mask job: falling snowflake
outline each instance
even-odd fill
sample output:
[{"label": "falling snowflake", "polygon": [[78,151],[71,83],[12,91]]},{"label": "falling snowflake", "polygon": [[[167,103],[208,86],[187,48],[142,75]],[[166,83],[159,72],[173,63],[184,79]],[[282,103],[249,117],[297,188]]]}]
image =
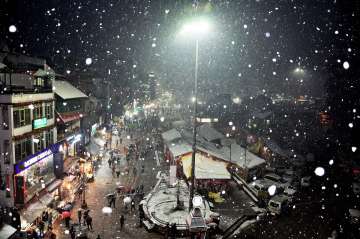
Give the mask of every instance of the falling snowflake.
[{"label": "falling snowflake", "polygon": [[270,196],[276,195],[275,194],[276,190],[276,186],[275,185],[272,185],[268,188],[268,192]]},{"label": "falling snowflake", "polygon": [[17,29],[15,25],[11,25],[10,27],[9,25],[9,32],[14,33],[18,30]]},{"label": "falling snowflake", "polygon": [[86,58],[85,62],[86,64],[87,65],[91,65],[92,63],[92,58]]},{"label": "falling snowflake", "polygon": [[315,174],[316,175],[321,177],[322,176],[325,174],[325,171],[323,167],[317,167],[314,172]]},{"label": "falling snowflake", "polygon": [[346,61],[344,62],[343,63],[343,67],[345,70],[349,69],[350,66],[348,62]]}]

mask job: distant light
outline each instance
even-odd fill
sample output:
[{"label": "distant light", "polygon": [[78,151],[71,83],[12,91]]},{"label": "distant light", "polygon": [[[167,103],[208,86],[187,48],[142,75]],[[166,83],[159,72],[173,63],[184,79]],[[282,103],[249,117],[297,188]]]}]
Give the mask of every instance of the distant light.
[{"label": "distant light", "polygon": [[69,74],[72,72],[70,70],[66,70],[66,73]]},{"label": "distant light", "polygon": [[233,103],[238,104],[242,101],[241,100],[239,97],[235,97],[234,99],[233,97]]},{"label": "distant light", "polygon": [[195,102],[196,98],[195,97],[191,97],[191,101],[194,102]]},{"label": "distant light", "polygon": [[228,133],[226,133],[226,137],[230,137],[230,134]]},{"label": "distant light", "polygon": [[15,25],[10,25],[9,28],[9,32],[14,33],[18,30],[17,29]]},{"label": "distant light", "polygon": [[86,64],[87,65],[91,65],[92,63],[92,58],[86,58],[85,62]]},{"label": "distant light", "polygon": [[248,27],[247,24],[244,24],[243,27],[245,29],[249,28]]},{"label": "distant light", "polygon": [[32,110],[34,109],[34,105],[32,104],[31,104],[27,107]]},{"label": "distant light", "polygon": [[66,106],[67,104],[67,102],[63,102],[63,106]]},{"label": "distant light", "polygon": [[333,165],[334,164],[334,160],[332,158],[329,162],[329,165]]},{"label": "distant light", "polygon": [[316,175],[321,177],[322,176],[325,174],[325,171],[323,167],[317,167],[314,172],[315,174]]},{"label": "distant light", "polygon": [[348,124],[349,128],[353,128],[353,123],[350,123]]},{"label": "distant light", "polygon": [[232,126],[232,130],[235,131],[236,129],[236,127],[234,126]]},{"label": "distant light", "polygon": [[268,192],[270,196],[271,196],[275,195],[276,191],[276,186],[275,185],[272,185],[268,188]]},{"label": "distant light", "polygon": [[344,63],[343,61],[343,67],[345,70],[349,69],[350,65],[346,60]]},{"label": "distant light", "polygon": [[164,122],[165,118],[162,116],[161,118],[160,116],[160,121],[163,122]]},{"label": "distant light", "polygon": [[180,32],[181,35],[188,36],[194,36],[194,35],[198,37],[205,34],[210,31],[211,26],[209,22],[205,19],[197,19],[190,22],[188,23],[183,26]]},{"label": "distant light", "polygon": [[266,32],[265,35],[268,39],[270,37],[270,33],[268,32]]},{"label": "distant light", "polygon": [[351,150],[352,148],[352,152],[356,152],[357,148],[358,147],[352,146]]},{"label": "distant light", "polygon": [[233,124],[233,122],[231,120],[228,124],[230,125],[228,126],[232,126]]},{"label": "distant light", "polygon": [[127,135],[127,139],[130,139],[131,138],[130,135]]}]

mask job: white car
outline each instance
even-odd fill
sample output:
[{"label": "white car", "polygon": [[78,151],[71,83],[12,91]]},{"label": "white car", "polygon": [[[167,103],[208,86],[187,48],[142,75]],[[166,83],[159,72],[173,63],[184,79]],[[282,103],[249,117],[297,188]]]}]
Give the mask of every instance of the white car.
[{"label": "white car", "polygon": [[293,196],[297,191],[295,187],[291,185],[289,185],[285,188],[284,193],[285,195],[289,196]]}]

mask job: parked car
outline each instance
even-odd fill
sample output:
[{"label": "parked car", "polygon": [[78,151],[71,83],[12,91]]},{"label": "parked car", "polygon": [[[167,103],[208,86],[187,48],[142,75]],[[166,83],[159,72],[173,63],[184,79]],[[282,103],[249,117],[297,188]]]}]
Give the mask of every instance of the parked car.
[{"label": "parked car", "polygon": [[356,225],[360,224],[360,210],[354,209],[349,209],[349,214],[350,218],[349,216],[350,222],[352,224],[356,224]]},{"label": "parked car", "polygon": [[305,176],[307,177],[302,177],[300,183],[301,187],[309,187],[310,185],[311,176]]},{"label": "parked car", "polygon": [[266,180],[256,180],[250,184],[250,187],[254,192],[256,196],[257,197],[261,199],[266,199],[270,197],[269,192],[268,194],[268,189],[273,183]]},{"label": "parked car", "polygon": [[290,196],[294,196],[297,191],[295,187],[291,185],[289,185],[285,188],[284,193],[285,195]]},{"label": "parked car", "polygon": [[289,183],[291,184],[295,179],[296,177],[295,171],[294,171],[290,169],[289,169],[285,171],[282,177],[283,179],[284,180]]},{"label": "parked car", "polygon": [[282,179],[282,177],[276,174],[266,174],[264,177],[265,180],[268,180],[272,182],[279,188],[285,189],[286,186],[290,185],[289,183]]},{"label": "parked car", "polygon": [[269,200],[268,204],[268,208],[271,214],[274,215],[280,215],[280,214],[288,212],[289,208],[289,199],[287,196],[283,195],[277,195],[275,196]]}]

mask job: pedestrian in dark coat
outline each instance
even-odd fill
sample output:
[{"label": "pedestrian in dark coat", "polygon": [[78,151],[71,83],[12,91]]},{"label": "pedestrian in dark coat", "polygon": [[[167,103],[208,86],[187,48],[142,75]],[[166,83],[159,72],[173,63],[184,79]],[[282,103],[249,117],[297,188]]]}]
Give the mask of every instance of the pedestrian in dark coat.
[{"label": "pedestrian in dark coat", "polygon": [[121,231],[123,227],[125,222],[125,218],[124,215],[121,215],[120,218],[120,229]]},{"label": "pedestrian in dark coat", "polygon": [[80,226],[81,224],[82,214],[82,210],[79,208],[77,212],[78,220]]},{"label": "pedestrian in dark coat", "polygon": [[131,209],[129,210],[133,211],[134,210],[135,212],[136,208],[135,206],[135,202],[133,199],[131,202]]},{"label": "pedestrian in dark coat", "polygon": [[170,226],[168,222],[165,227],[164,236],[165,239],[168,239],[169,237],[170,230]]},{"label": "pedestrian in dark coat", "polygon": [[110,168],[111,168],[112,161],[110,157],[108,160],[109,169]]},{"label": "pedestrian in dark coat", "polygon": [[92,217],[88,216],[87,215],[86,220],[87,227],[89,230],[93,230],[92,223]]},{"label": "pedestrian in dark coat", "polygon": [[177,230],[176,223],[173,223],[171,226],[170,233],[171,239],[175,239],[176,237]]},{"label": "pedestrian in dark coat", "polygon": [[66,217],[65,220],[65,224],[68,229],[70,226],[70,217]]},{"label": "pedestrian in dark coat", "polygon": [[52,225],[53,215],[51,211],[48,216],[48,227],[50,227]]},{"label": "pedestrian in dark coat", "polygon": [[76,238],[76,234],[75,230],[73,226],[71,226],[70,231],[70,233],[71,239],[75,239]]},{"label": "pedestrian in dark coat", "polygon": [[96,239],[101,239],[100,235],[98,234]]}]

